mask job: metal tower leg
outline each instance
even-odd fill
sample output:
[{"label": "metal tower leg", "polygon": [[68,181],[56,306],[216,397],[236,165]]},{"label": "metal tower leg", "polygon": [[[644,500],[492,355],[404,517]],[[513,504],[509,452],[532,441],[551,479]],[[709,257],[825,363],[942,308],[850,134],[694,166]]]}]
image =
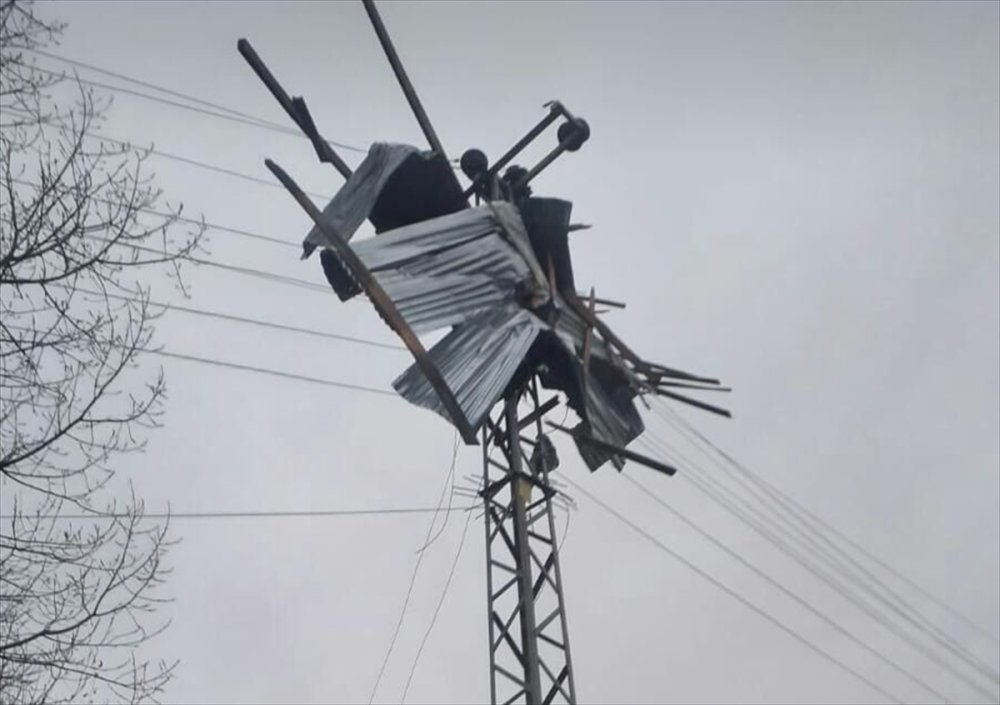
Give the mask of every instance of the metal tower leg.
[{"label": "metal tower leg", "polygon": [[[553,458],[543,451],[549,444],[542,436],[541,417],[536,390],[531,388],[531,411],[518,420],[518,394],[506,400],[502,411],[483,430],[483,471],[489,617],[491,699],[493,704],[522,702],[528,705],[557,702],[576,703],[552,505],[554,493],[547,478]],[[524,454],[521,432],[534,424],[534,439],[523,439],[537,450],[530,458]],[[500,449],[501,461],[490,457],[493,448]]]}]

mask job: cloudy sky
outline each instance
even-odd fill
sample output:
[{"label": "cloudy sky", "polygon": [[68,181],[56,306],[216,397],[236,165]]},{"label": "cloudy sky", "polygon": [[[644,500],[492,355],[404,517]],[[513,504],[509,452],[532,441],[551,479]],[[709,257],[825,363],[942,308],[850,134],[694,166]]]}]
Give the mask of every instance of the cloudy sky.
[{"label": "cloudy sky", "polygon": [[[572,240],[578,283],[629,305],[606,319],[643,357],[721,378],[733,387],[730,421],[678,409],[699,430],[768,480],[994,635],[1000,632],[1000,372],[999,4],[995,3],[380,3],[381,12],[450,156],[476,146],[495,158],[543,115],[542,103],[556,97],[590,122],[592,139],[536,180],[536,192],[574,201],[574,219],[595,225]],[[175,520],[168,616],[174,623],[149,653],[182,659],[166,702],[367,702],[394,629],[430,514],[394,516]],[[147,454],[125,468],[152,510],[187,512],[433,507],[447,478],[455,434],[441,419],[395,398],[150,357],[166,369],[170,397],[165,427],[153,434]],[[577,690],[581,702],[879,702],[884,697],[721,591],[574,490],[562,560]],[[236,51],[237,38],[247,37],[292,94],[304,95],[324,136],[363,149],[377,140],[424,144],[359,3],[231,2],[41,2],[39,13],[70,23],[57,53],[281,123],[288,121]],[[904,701],[934,699],[782,595],[608,468],[590,475],[570,448],[562,445],[562,473],[715,578]],[[118,94],[104,134],[268,179],[262,160],[273,157],[309,190],[331,195],[343,182],[302,139]],[[409,360],[399,352],[170,313],[161,322],[157,341],[172,351],[386,389]],[[956,701],[986,699],[829,591],[698,492],[683,464],[673,480],[630,466],[625,471],[790,589]],[[413,678],[407,702],[471,702],[489,699],[482,525],[473,519],[444,605]],[[392,343],[392,335],[368,306],[202,266],[190,271],[192,306]],[[168,199],[211,222],[298,242],[309,220],[284,191],[153,156],[149,163]],[[375,701],[397,702],[461,541],[465,515],[455,514],[422,563],[406,618]],[[209,250],[218,261],[324,282],[317,260],[299,261],[296,250],[213,230]],[[998,646],[911,592],[906,596],[997,670]],[[457,480],[480,471],[477,449],[459,450]],[[674,448],[685,448],[671,428],[651,415],[650,430]],[[81,77],[126,84],[79,69]]]}]

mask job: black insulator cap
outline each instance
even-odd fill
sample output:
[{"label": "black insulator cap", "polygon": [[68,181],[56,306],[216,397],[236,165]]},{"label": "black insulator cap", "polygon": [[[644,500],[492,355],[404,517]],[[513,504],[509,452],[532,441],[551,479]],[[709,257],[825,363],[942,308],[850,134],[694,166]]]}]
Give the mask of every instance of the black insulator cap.
[{"label": "black insulator cap", "polygon": [[474,180],[487,171],[489,167],[489,162],[487,156],[480,150],[474,148],[465,151],[460,160],[460,166],[463,172],[470,180]]},{"label": "black insulator cap", "polygon": [[560,125],[557,132],[557,136],[560,144],[566,142],[566,149],[569,151],[577,151],[590,136],[590,131],[589,126],[586,121],[581,118],[575,118],[574,120],[565,122]]}]

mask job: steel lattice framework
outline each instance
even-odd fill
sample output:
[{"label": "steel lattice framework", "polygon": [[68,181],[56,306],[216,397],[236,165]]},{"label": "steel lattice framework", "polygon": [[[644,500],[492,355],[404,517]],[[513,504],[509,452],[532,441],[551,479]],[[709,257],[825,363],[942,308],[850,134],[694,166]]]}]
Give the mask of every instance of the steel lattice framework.
[{"label": "steel lattice framework", "polygon": [[[547,114],[491,166],[486,154],[475,148],[464,151],[458,165],[471,184],[463,188],[404,68],[373,1],[363,0],[364,9],[431,151],[401,144],[375,143],[356,170],[352,170],[321,135],[303,98],[290,96],[246,39],[238,40],[238,51],[310,142],[320,161],[332,165],[347,182],[321,210],[282,167],[269,159],[264,162],[315,224],[303,241],[303,258],[318,248],[325,277],[343,302],[362,293],[415,359],[392,385],[409,402],[436,412],[453,425],[467,444],[474,445],[480,432],[483,449],[482,496],[486,539],[491,699],[493,703],[576,703],[576,697],[553,512],[554,499],[562,500],[549,478],[558,462],[554,446],[543,431],[543,417],[559,403],[559,396],[540,404],[538,386],[561,393],[580,421],[574,428],[545,423],[571,437],[590,471],[609,464],[620,470],[628,460],[670,476],[677,470],[625,447],[645,430],[634,400],[641,395],[662,396],[728,417],[728,411],[679,393],[720,389],[718,381],[643,360],[601,320],[595,305],[625,306],[576,291],[568,234],[590,226],[570,223],[572,202],[533,195],[530,182],[564,153],[578,151],[591,135],[588,124],[556,100],[545,104]],[[511,162],[549,126],[559,121],[556,146],[529,169]],[[352,236],[366,219],[375,227],[376,237],[351,243]],[[417,334],[447,328],[449,332],[428,350]]]},{"label": "steel lattice framework", "polygon": [[[508,397],[483,430],[483,496],[485,518],[491,699],[493,703],[576,703],[576,699],[552,501],[557,493],[548,480],[556,462],[554,449],[541,427],[546,408],[539,405],[536,384],[522,391],[529,410],[523,417],[518,417],[518,394]],[[491,457],[493,449],[499,450],[500,460]],[[532,437],[522,437],[523,431],[530,431]]]}]

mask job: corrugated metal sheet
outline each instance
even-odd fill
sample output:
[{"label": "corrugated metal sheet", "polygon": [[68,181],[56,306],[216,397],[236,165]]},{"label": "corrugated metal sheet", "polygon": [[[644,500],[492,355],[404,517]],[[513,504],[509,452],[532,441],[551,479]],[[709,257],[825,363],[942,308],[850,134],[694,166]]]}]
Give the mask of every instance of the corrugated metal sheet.
[{"label": "corrugated metal sheet", "polygon": [[[560,303],[560,314],[555,323],[555,330],[566,347],[582,358],[585,338],[588,325],[584,319],[574,310],[565,303],[561,296],[557,298]],[[638,384],[638,380],[603,338],[596,334],[591,336],[591,356],[615,364],[619,364],[630,377],[634,383]]]},{"label": "corrugated metal sheet", "polygon": [[511,205],[470,209],[396,229],[354,244],[354,251],[393,300],[408,325],[419,334],[458,324],[486,310],[503,306],[515,299],[519,283],[528,282],[544,292],[544,282],[535,282],[531,266],[511,243],[518,237],[519,222]]},{"label": "corrugated metal sheet", "polygon": [[[449,326],[453,329],[427,353],[451,391],[469,427],[478,430],[530,353],[531,363],[559,366],[548,382],[568,394],[582,421],[573,432],[582,458],[592,470],[610,460],[620,469],[623,459],[584,442],[588,436],[623,449],[645,429],[633,400],[640,391],[650,389],[644,377],[597,331],[591,330],[587,317],[563,296],[575,296],[565,232],[572,204],[556,199],[539,199],[530,212],[535,216],[531,237],[516,206],[499,201],[455,212],[437,209],[442,213],[353,244],[352,249],[393,302],[403,320],[417,335]],[[391,181],[387,202],[407,192],[408,185],[426,165],[407,162],[418,151],[409,146],[377,144],[323,212],[346,240],[370,214],[392,174],[399,169],[399,177]],[[402,397],[451,421],[439,393],[415,363],[392,383]],[[342,298],[350,298],[358,289],[334,249],[324,251],[324,272]],[[558,257],[563,275],[560,290],[550,296],[550,283],[536,255],[539,246],[554,264]],[[303,243],[306,250],[325,245],[322,234],[314,228]],[[589,337],[590,366],[583,375],[584,348]],[[403,211],[411,215],[421,209],[410,202]]]},{"label": "corrugated metal sheet", "polygon": [[[397,168],[411,155],[419,152],[416,148],[408,145],[375,143],[371,148],[365,159],[323,210],[324,216],[345,241],[349,241],[360,226],[368,217],[386,182]],[[314,226],[303,241],[303,258],[308,257],[316,247],[332,247],[319,228]]]},{"label": "corrugated metal sheet", "polygon": [[[558,312],[552,325],[518,304],[518,284],[528,282],[546,299],[547,283],[516,208],[508,203],[494,203],[405,226],[353,244],[352,248],[394,302],[408,325],[419,335],[452,325],[454,329],[428,352],[454,394],[471,427],[477,428],[500,397],[540,332],[555,336],[573,359],[581,360],[588,326],[584,319],[557,294],[553,303]],[[619,367],[628,384],[610,389],[602,379],[590,377],[582,411],[585,424],[577,429],[605,442],[623,447],[643,431],[642,423],[631,400],[639,381],[602,338],[591,334],[591,357]],[[439,397],[417,366],[411,366],[392,384],[406,400],[450,419]],[[592,469],[609,460],[610,454],[578,443],[582,457]]]},{"label": "corrugated metal sheet", "polygon": [[[453,391],[470,424],[476,429],[483,423],[486,415],[499,399],[537,336],[545,328],[542,321],[515,303],[511,303],[503,307],[491,309],[455,328],[429,351],[430,356]],[[411,403],[432,410],[448,420],[448,416],[437,394],[415,364],[393,382],[393,387]]]},{"label": "corrugated metal sheet", "polygon": [[[591,376],[586,386],[587,426],[582,424],[574,430],[576,435],[589,431],[589,435],[597,439],[619,447],[624,448],[644,431],[644,425],[632,400],[634,396],[625,385],[609,386]],[[591,470],[595,470],[609,459],[620,469],[623,464],[622,459],[577,440],[577,446],[581,456]]]},{"label": "corrugated metal sheet", "polygon": [[[632,400],[642,385],[641,380],[610,346],[597,333],[592,333],[590,348],[592,370],[598,360],[612,366],[624,379],[624,383],[614,384],[592,373],[588,377],[585,390],[583,415],[585,423],[577,427],[576,434],[588,434],[599,440],[624,448],[642,433],[644,426]],[[580,315],[557,297],[562,304],[554,329],[563,345],[582,361],[585,337],[588,325]],[[582,457],[590,469],[595,470],[610,458],[619,469],[623,461],[619,458],[578,441],[577,446]]]}]

